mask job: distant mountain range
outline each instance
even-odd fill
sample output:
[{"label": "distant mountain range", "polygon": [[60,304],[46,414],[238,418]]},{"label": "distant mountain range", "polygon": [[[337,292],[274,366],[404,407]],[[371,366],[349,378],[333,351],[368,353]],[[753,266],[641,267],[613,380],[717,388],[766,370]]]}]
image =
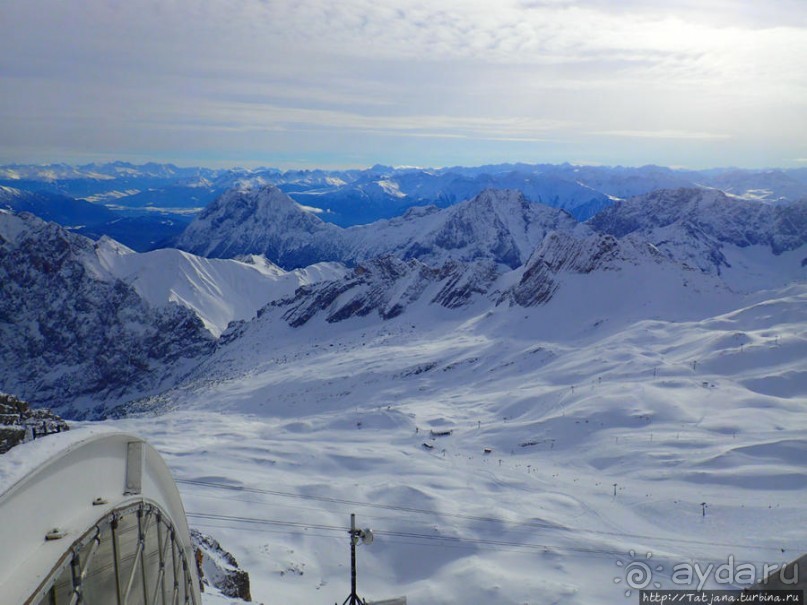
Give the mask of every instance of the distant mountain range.
[{"label": "distant mountain range", "polygon": [[[193,217],[228,190],[272,184],[325,221],[345,228],[403,215],[409,208],[433,205],[441,209],[472,198],[487,189],[511,189],[520,191],[528,200],[564,210],[579,220],[586,220],[614,202],[660,189],[694,188],[719,189],[729,195],[773,204],[807,198],[807,168],[759,170],[721,169],[694,171],[653,166],[615,167],[536,164],[510,164],[432,169],[377,166],[360,170],[309,170],[181,168],[170,164],[135,164],[117,162],[74,166],[64,164],[0,166],[0,186],[39,195],[60,196],[62,207],[58,214],[47,217],[96,239],[105,234],[140,252],[172,245]],[[80,204],[70,209],[66,198],[86,201],[114,212],[88,220],[86,205]],[[17,194],[0,194],[0,207],[23,210],[12,198]]]},{"label": "distant mountain range", "polygon": [[556,229],[573,230],[579,223],[564,211],[530,202],[518,191],[486,190],[472,199],[444,209],[433,206],[411,208],[401,217],[345,228],[324,222],[314,213],[297,203],[275,186],[268,185],[257,189],[234,189],[219,198],[200,214],[177,241],[177,247],[202,256],[230,258],[245,254],[262,254],[284,268],[296,268],[323,261],[336,261],[351,264],[385,255],[393,255],[405,260],[415,258],[425,262],[440,263],[450,259],[464,261],[488,259],[513,268],[523,263],[548,231]]},{"label": "distant mountain range", "polygon": [[29,212],[44,220],[51,221],[96,240],[104,236],[110,237],[128,246],[141,251],[154,249],[169,245],[189,224],[193,217],[181,214],[145,211],[140,212],[116,210],[101,204],[73,198],[46,190],[29,191],[7,186],[0,186],[0,208],[16,212]]},{"label": "distant mountain range", "polygon": [[[67,416],[106,415],[113,406],[157,392],[177,381],[220,346],[228,346],[260,328],[269,340],[280,324],[291,330],[315,321],[324,326],[362,317],[386,322],[403,315],[442,312],[516,312],[520,308],[540,307],[560,297],[570,309],[577,305],[634,308],[640,316],[708,304],[745,293],[804,280],[807,269],[807,201],[767,204],[701,188],[661,190],[614,203],[583,224],[566,211],[530,201],[518,190],[486,190],[471,199],[443,208],[432,206],[411,208],[397,218],[345,228],[327,222],[273,185],[249,188],[242,185],[219,197],[202,212],[179,238],[181,248],[138,253],[106,237],[95,241],[25,212],[0,211],[0,390],[67,411]],[[35,208],[40,199],[27,194],[17,197]]]}]

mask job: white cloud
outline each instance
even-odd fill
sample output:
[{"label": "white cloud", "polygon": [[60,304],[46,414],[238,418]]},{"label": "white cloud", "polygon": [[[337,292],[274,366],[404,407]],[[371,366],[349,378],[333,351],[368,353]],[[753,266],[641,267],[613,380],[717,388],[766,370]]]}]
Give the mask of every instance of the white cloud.
[{"label": "white cloud", "polygon": [[[68,148],[78,126],[98,129],[78,138],[76,153],[132,147],[165,151],[161,128],[187,133],[189,146],[198,138],[189,133],[195,128],[207,133],[253,133],[254,149],[260,133],[293,132],[315,144],[317,132],[336,131],[417,138],[470,139],[522,142],[568,141],[575,156],[588,154],[592,131],[601,139],[747,141],[747,149],[757,146],[779,149],[781,157],[795,157],[798,134],[807,130],[807,3],[790,0],[762,3],[750,0],[627,0],[618,3],[602,0],[401,0],[393,4],[371,0],[235,0],[231,2],[84,0],[79,6],[59,0],[6,0],[0,11],[0,142],[3,157],[13,157],[14,145],[36,146],[35,136],[44,144]],[[262,143],[269,156],[289,141],[269,138]],[[377,141],[367,142],[367,163],[381,159]],[[244,138],[220,138],[223,154]],[[715,158],[715,163],[742,163],[741,157]],[[739,154],[742,147],[734,144],[726,153]]]},{"label": "white cloud", "polygon": [[672,139],[695,140],[720,140],[732,138],[729,136],[731,135],[705,132],[699,132],[668,130],[613,130],[609,131],[597,131],[589,133],[598,136],[638,138],[657,139]]}]

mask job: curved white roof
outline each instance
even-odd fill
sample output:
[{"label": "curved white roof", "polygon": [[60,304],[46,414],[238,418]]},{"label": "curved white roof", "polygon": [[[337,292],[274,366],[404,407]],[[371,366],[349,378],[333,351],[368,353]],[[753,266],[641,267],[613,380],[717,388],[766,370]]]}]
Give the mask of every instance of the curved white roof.
[{"label": "curved white roof", "polygon": [[[74,430],[19,445],[0,458],[0,581],[4,602],[24,603],[60,563],[76,541],[99,521],[121,507],[140,502],[155,504],[170,519],[188,561],[193,561],[188,528],[180,496],[169,470],[158,453],[139,437],[102,427],[94,427]],[[46,540],[44,536],[56,528],[63,536],[60,540]]]}]

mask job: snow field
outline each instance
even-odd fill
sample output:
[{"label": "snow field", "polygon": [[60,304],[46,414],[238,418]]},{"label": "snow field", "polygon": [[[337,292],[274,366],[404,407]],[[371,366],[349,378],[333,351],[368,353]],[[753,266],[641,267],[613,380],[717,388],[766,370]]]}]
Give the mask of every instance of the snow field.
[{"label": "snow field", "polygon": [[[807,287],[797,283],[782,290],[745,297],[721,293],[704,305],[677,305],[679,316],[668,320],[640,305],[606,317],[558,297],[539,309],[502,308],[453,312],[423,306],[386,323],[370,316],[326,326],[319,318],[294,331],[270,312],[257,320],[260,324],[220,350],[190,380],[162,396],[174,413],[114,421],[116,426],[143,434],[162,452],[180,482],[191,525],[216,537],[251,575],[255,602],[341,602],[349,591],[347,524],[352,511],[361,525],[376,529],[376,543],[358,548],[360,595],[374,599],[406,594],[410,603],[549,603],[610,604],[627,602],[624,565],[651,552],[655,581],[671,588],[671,568],[678,562],[725,563],[729,555],[756,564],[790,561],[804,551],[803,504],[807,491],[806,324]],[[431,431],[452,433],[432,438]]]}]

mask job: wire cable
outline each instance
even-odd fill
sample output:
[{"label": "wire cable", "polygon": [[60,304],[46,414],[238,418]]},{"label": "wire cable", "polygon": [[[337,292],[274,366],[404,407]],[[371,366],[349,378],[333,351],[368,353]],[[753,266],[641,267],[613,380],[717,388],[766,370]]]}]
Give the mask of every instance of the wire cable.
[{"label": "wire cable", "polygon": [[[512,521],[498,517],[482,516],[459,513],[444,513],[412,507],[363,502],[340,498],[247,487],[200,480],[176,479],[177,483],[249,493],[254,493],[289,498],[307,500],[358,507],[364,507],[401,512],[426,515],[434,517],[439,516],[480,522],[532,527],[570,532],[575,532],[572,529],[537,520]],[[742,548],[766,551],[781,550],[781,548],[748,544],[728,543],[646,535],[590,529],[585,529],[587,533],[596,535],[643,540],[654,542],[664,542],[704,546],[718,546],[730,548]],[[788,550],[799,550],[791,545],[786,545]],[[305,527],[315,527],[306,523]]]},{"label": "wire cable", "polygon": [[[567,551],[595,555],[619,556],[623,553],[614,550],[604,549],[575,547],[492,539],[468,538],[456,536],[443,536],[400,531],[380,530],[373,530],[375,535],[435,542],[443,544],[470,544],[482,546],[507,547],[523,549],[538,550],[543,552],[554,551]],[[340,526],[304,523],[270,519],[188,512],[186,515],[190,518],[212,521],[220,521],[241,523],[255,525],[267,525],[298,529],[304,529],[309,528],[318,530],[333,531],[348,533],[350,529],[345,526]]]}]

